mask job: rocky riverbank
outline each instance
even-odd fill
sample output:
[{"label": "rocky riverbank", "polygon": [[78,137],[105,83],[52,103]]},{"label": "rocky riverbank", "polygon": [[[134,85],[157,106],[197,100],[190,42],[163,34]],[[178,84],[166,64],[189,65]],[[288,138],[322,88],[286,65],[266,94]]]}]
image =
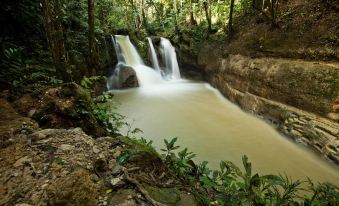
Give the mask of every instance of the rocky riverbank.
[{"label": "rocky riverbank", "polygon": [[[3,93],[0,103],[0,109],[2,116],[0,123],[0,140],[1,145],[0,152],[0,205],[32,206],[37,205],[86,205],[90,206],[99,205],[198,205],[195,197],[189,192],[190,188],[185,185],[166,165],[152,147],[147,145],[141,141],[118,135],[110,135],[103,133],[95,122],[88,123],[90,127],[97,126],[98,130],[91,131],[91,135],[86,134],[82,128],[88,128],[73,112],[73,119],[68,116],[74,108],[79,108],[78,100],[84,104],[86,97],[80,87],[74,84],[69,86],[48,89],[36,98],[32,98],[29,93],[19,99],[22,105],[15,101],[10,104],[5,97],[8,93]],[[61,94],[66,88],[74,91],[66,97]],[[39,114],[36,120],[32,119],[35,113]],[[20,107],[21,114],[26,114],[25,117],[17,112]],[[71,127],[77,125],[82,127]]]}]

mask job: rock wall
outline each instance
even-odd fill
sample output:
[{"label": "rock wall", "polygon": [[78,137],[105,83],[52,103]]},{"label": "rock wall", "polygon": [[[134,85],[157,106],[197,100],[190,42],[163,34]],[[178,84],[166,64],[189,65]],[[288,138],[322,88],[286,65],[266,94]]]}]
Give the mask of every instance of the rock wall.
[{"label": "rock wall", "polygon": [[[251,58],[246,56],[236,55],[223,55],[223,51],[216,45],[203,45],[198,55],[196,60],[198,67],[203,68],[209,82],[215,87],[219,89],[221,93],[231,101],[237,104],[244,110],[257,115],[272,123],[279,131],[299,143],[305,144],[319,153],[325,158],[339,165],[339,64],[335,63],[309,62],[308,61],[272,58]],[[190,64],[195,61],[190,60]]]}]

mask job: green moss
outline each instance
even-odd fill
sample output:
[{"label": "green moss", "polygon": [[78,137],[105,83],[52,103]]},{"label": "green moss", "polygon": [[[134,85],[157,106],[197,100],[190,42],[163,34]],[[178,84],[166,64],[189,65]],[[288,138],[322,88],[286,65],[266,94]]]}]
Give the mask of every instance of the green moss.
[{"label": "green moss", "polygon": [[163,188],[153,187],[148,185],[144,185],[145,188],[151,197],[155,200],[164,204],[172,206],[172,205],[175,206],[178,201],[180,200],[179,191],[175,188]]}]

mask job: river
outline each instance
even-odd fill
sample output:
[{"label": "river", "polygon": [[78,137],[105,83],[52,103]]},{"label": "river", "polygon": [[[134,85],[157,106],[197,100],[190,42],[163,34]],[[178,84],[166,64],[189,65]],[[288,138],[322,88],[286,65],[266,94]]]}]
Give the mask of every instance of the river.
[{"label": "river", "polygon": [[[242,111],[239,107],[233,104],[226,99],[216,90],[206,83],[182,80],[146,87],[113,91],[115,101],[119,102],[118,112],[128,117],[127,122],[133,122],[133,126],[143,130],[142,136],[152,141],[157,150],[164,147],[163,139],[167,138],[178,137],[178,143],[181,147],[178,151],[186,146],[197,155],[195,161],[200,162],[204,160],[208,161],[211,169],[218,169],[220,160],[230,160],[242,168],[241,157],[246,153],[253,166],[253,170],[262,174],[286,174],[294,179],[306,180],[306,176],[317,182],[330,182],[339,186],[339,168],[323,160],[308,149],[291,141],[277,132],[274,128],[262,120]],[[121,132],[126,134],[126,127]]]}]

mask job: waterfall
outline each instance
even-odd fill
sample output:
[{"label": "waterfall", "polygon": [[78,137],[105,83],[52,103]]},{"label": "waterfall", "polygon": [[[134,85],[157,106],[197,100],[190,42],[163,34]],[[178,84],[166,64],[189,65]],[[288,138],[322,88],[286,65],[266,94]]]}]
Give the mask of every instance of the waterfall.
[{"label": "waterfall", "polygon": [[[124,81],[130,77],[124,74],[132,75],[129,70],[133,69],[134,70],[140,87],[153,86],[151,85],[164,83],[164,80],[169,80],[180,79],[180,73],[178,63],[176,57],[175,49],[174,48],[168,39],[161,38],[161,53],[164,60],[165,65],[164,72],[160,69],[157,57],[152,41],[148,36],[148,40],[152,56],[153,69],[145,65],[136,49],[130,41],[129,36],[115,35],[115,37],[111,36],[113,46],[116,52],[118,63],[115,68],[113,73],[108,80],[107,85],[108,89],[119,88],[123,86]],[[164,79],[161,74],[164,74]]]},{"label": "waterfall", "polygon": [[152,62],[153,68],[160,73],[160,69],[156,53],[153,45],[152,40],[150,37],[147,37],[147,38],[151,52]]},{"label": "waterfall", "polygon": [[109,78],[108,83],[108,89],[117,88],[121,88],[122,82],[120,82],[122,78],[121,76],[122,70],[126,69],[131,68],[135,71],[138,82],[140,87],[143,87],[161,83],[162,79],[160,74],[144,64],[141,58],[136,49],[130,41],[129,36],[115,35],[115,40],[112,36],[112,41],[114,45],[116,53],[117,53],[118,63],[114,71],[113,75]]},{"label": "waterfall", "polygon": [[113,44],[114,49],[115,49],[118,62],[119,63],[125,63],[124,57],[123,57],[121,52],[120,49],[119,45],[117,44],[113,36],[114,35],[111,35],[111,39]]},{"label": "waterfall", "polygon": [[163,61],[164,62],[166,67],[164,68],[166,69],[165,74],[169,76],[170,79],[179,79],[181,78],[178,64],[176,56],[175,48],[172,45],[168,39],[161,37],[161,50]]},{"label": "waterfall", "polygon": [[144,64],[136,49],[130,41],[129,36],[115,35],[115,39],[117,44],[118,44],[121,51],[117,51],[120,52],[121,52],[121,54],[124,58],[126,65],[133,66],[144,65]]}]

